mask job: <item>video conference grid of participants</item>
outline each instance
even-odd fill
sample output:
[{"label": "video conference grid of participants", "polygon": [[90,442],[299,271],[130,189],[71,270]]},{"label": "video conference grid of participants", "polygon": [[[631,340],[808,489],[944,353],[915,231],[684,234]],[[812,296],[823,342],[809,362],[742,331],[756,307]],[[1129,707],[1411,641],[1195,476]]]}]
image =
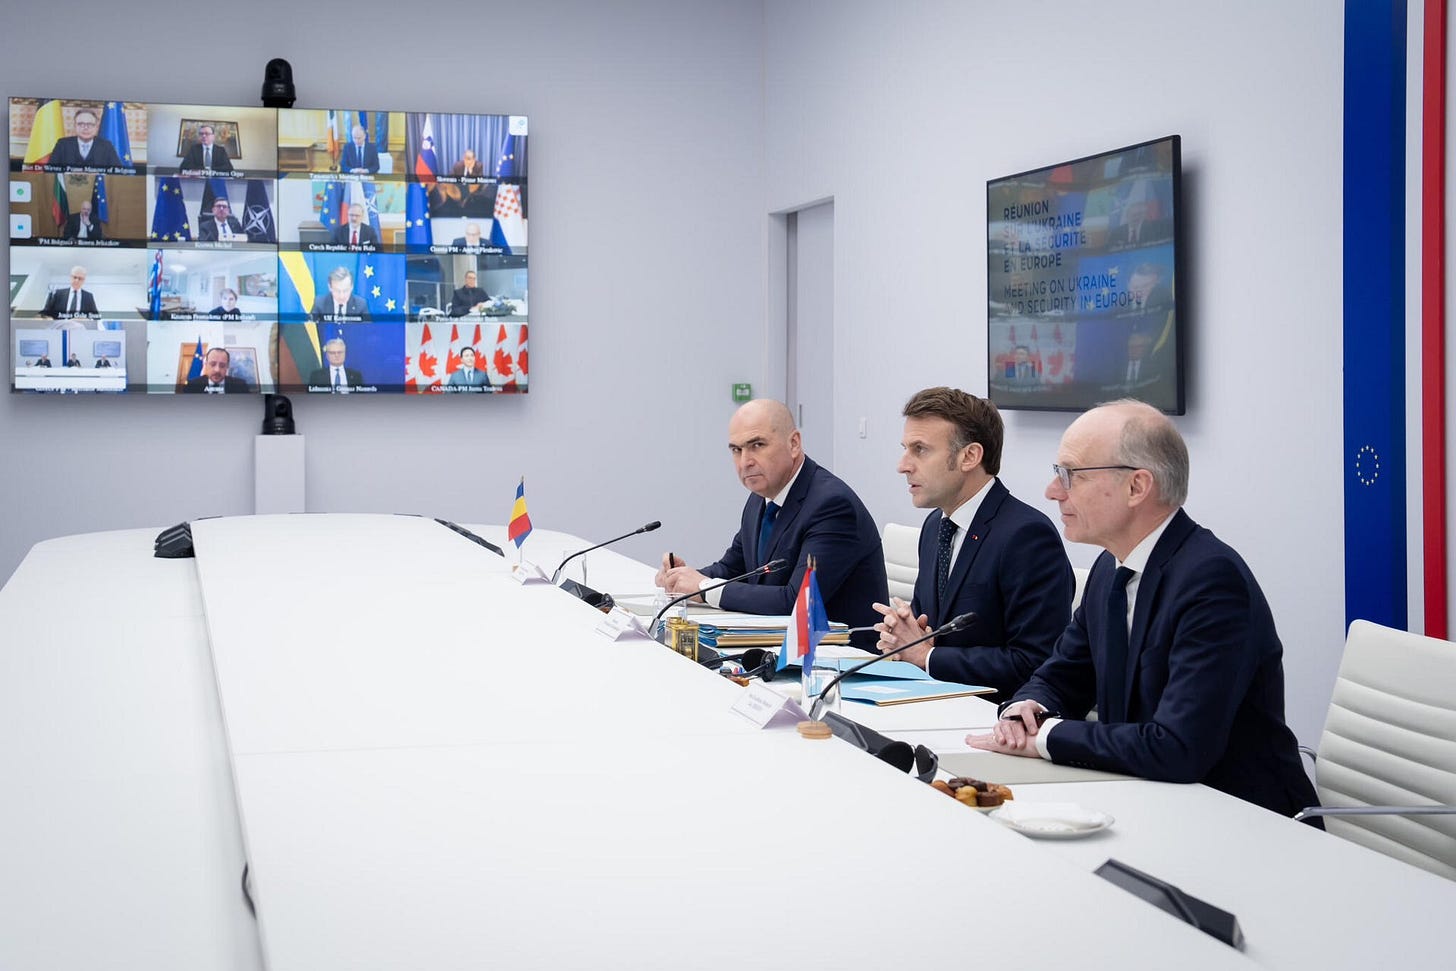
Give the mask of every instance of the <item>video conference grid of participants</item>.
[{"label": "video conference grid of participants", "polygon": [[1178,167],[1177,138],[1173,137],[988,182],[988,361],[990,397],[999,407],[1081,411],[1097,402],[1127,395],[1144,400],[1167,412],[1181,411],[1177,318],[1175,312],[1175,174]]},{"label": "video conference grid of participants", "polygon": [[12,392],[435,394],[526,392],[528,384],[527,122],[523,116],[246,107],[15,98],[10,99]]}]

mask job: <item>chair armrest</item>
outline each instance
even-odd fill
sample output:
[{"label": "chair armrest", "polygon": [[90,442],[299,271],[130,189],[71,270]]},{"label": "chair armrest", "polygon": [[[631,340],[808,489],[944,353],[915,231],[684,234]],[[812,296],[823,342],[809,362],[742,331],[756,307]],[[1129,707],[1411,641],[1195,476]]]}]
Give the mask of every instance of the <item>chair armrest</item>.
[{"label": "chair armrest", "polygon": [[1317,763],[1318,753],[1312,748],[1302,744],[1297,746],[1299,753],[1309,759],[1312,764]]},{"label": "chair armrest", "polygon": [[1315,816],[1347,816],[1392,815],[1408,816],[1423,815],[1456,815],[1456,805],[1429,805],[1427,806],[1374,806],[1352,807],[1327,807],[1323,806],[1309,807],[1302,810],[1293,817],[1296,821]]}]

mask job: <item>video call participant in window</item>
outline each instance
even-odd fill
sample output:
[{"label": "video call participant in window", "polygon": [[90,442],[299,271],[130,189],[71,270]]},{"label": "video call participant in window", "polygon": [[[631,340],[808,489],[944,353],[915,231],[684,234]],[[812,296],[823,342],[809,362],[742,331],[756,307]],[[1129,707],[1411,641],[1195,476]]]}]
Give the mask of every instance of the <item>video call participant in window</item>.
[{"label": "video call participant in window", "polygon": [[1166,286],[1162,286],[1162,268],[1156,264],[1146,262],[1137,265],[1128,279],[1127,288],[1130,309],[1136,314],[1165,315],[1171,307],[1171,297]]},{"label": "video call participant in window", "polygon": [[363,298],[353,294],[353,272],[340,265],[328,274],[328,293],[318,295],[311,311],[312,318],[316,321],[371,321],[366,303]]},{"label": "video call participant in window", "polygon": [[364,220],[365,209],[363,205],[356,203],[349,206],[349,219],[348,223],[335,229],[332,236],[332,243],[365,249],[373,249],[379,244],[379,238],[372,225]]},{"label": "video call participant in window", "polygon": [[1005,380],[1014,386],[1032,386],[1039,383],[1039,378],[1035,365],[1031,360],[1030,349],[1024,345],[1018,345],[1014,348],[1012,360],[1005,365]]},{"label": "video call participant in window", "polygon": [[[434,186],[431,211],[435,215],[473,214],[488,215],[493,214],[495,186],[473,181],[465,184],[441,183]],[[453,165],[450,174],[455,177],[477,179],[485,177],[485,168],[472,149],[466,149],[461,160]]]},{"label": "video call participant in window", "polygon": [[[871,604],[889,602],[884,556],[878,527],[860,499],[844,482],[809,458],[802,450],[800,434],[786,405],[770,399],[756,399],[738,408],[728,425],[728,444],[739,479],[752,494],[744,504],[739,531],[720,560],[698,571],[665,554],[655,584],[673,595],[693,592],[716,579],[736,576],[780,557],[795,567],[733,583],[699,595],[708,602],[729,611],[776,615],[790,614],[807,569],[807,555],[816,557],[818,582],[829,620],[856,626],[872,625],[880,619]],[[877,634],[867,631],[850,636],[857,647],[874,645]]]},{"label": "video call participant in window", "polygon": [[911,603],[896,598],[874,608],[881,613],[879,651],[891,651],[966,612],[976,612],[978,622],[967,629],[930,640],[899,655],[899,659],[923,668],[938,680],[994,687],[1000,701],[1011,697],[1047,657],[1069,620],[1075,580],[1060,536],[1047,515],[1014,497],[998,478],[1004,439],[1004,423],[993,403],[957,389],[936,386],[916,393],[904,407],[903,453],[896,471],[905,475],[912,505],[930,511],[923,524],[918,547],[918,574]]},{"label": "video call participant in window", "polygon": [[452,243],[453,247],[466,248],[472,251],[489,243],[482,238],[480,224],[472,222],[467,224],[464,236],[455,238]]},{"label": "video call participant in window", "polygon": [[66,319],[74,317],[91,317],[99,315],[93,294],[83,288],[87,275],[87,268],[78,264],[70,269],[70,287],[51,292],[39,316],[55,319]]},{"label": "video call participant in window", "polygon": [[98,135],[99,125],[99,115],[93,110],[86,107],[76,110],[73,116],[75,135],[58,138],[52,150],[47,165],[77,168],[119,168],[124,166],[113,144],[105,138]]},{"label": "video call participant in window", "polygon": [[230,288],[224,288],[220,294],[220,304],[209,311],[207,315],[210,319],[241,320],[241,313],[237,306],[238,298],[237,292]]},{"label": "video call participant in window", "polygon": [[461,160],[452,167],[451,175],[459,177],[484,177],[483,163],[478,160],[475,152],[471,149],[466,149]]},{"label": "video call participant in window", "polygon": [[202,374],[187,381],[185,391],[189,393],[233,394],[244,394],[248,392],[248,386],[242,379],[228,374],[230,363],[230,354],[225,348],[215,347],[208,350],[205,356]]},{"label": "video call participant in window", "polygon": [[[1047,660],[1003,711],[991,734],[967,736],[971,747],[1138,776],[1157,781],[1203,784],[1287,816],[1318,801],[1284,717],[1285,688],[1281,645],[1269,605],[1249,568],[1237,553],[1184,512],[1189,470],[1188,450],[1172,421],[1147,404],[1125,400],[1095,408],[1076,419],[1063,435],[1046,497],[1058,503],[1067,540],[1103,547],[1089,574],[1081,604]],[[1095,704],[1098,720],[1083,720]]]},{"label": "video call participant in window", "polygon": [[345,367],[345,362],[347,351],[346,342],[340,337],[334,337],[326,342],[323,347],[327,365],[314,370],[308,379],[308,391],[313,392],[327,392],[339,394],[349,393],[353,389],[363,385],[362,375],[357,369]]},{"label": "video call participant in window", "polygon": [[77,240],[100,240],[104,238],[103,230],[100,222],[94,218],[91,203],[89,199],[82,201],[80,211],[68,216],[63,229],[63,238]]},{"label": "video call participant in window", "polygon": [[340,163],[340,167],[343,172],[361,174],[373,174],[379,171],[380,163],[377,149],[366,141],[366,132],[362,126],[355,125],[352,130],[352,141],[343,148]]},{"label": "video call participant in window", "polygon": [[225,147],[215,143],[214,128],[210,125],[203,125],[198,130],[198,140],[189,148],[180,168],[183,174],[231,173],[233,168]]},{"label": "video call participant in window", "polygon": [[212,207],[212,221],[202,221],[198,239],[202,241],[247,241],[247,236],[240,221],[231,214],[229,201],[222,198],[216,198]]},{"label": "video call participant in window", "polygon": [[460,351],[461,367],[451,374],[446,386],[470,390],[483,391],[491,386],[487,374],[476,367],[476,353],[473,347],[466,347]]},{"label": "video call participant in window", "polygon": [[472,312],[477,312],[487,304],[490,298],[486,291],[476,285],[477,281],[477,274],[473,271],[466,271],[463,280],[463,286],[453,291],[450,303],[450,316],[459,317]]}]

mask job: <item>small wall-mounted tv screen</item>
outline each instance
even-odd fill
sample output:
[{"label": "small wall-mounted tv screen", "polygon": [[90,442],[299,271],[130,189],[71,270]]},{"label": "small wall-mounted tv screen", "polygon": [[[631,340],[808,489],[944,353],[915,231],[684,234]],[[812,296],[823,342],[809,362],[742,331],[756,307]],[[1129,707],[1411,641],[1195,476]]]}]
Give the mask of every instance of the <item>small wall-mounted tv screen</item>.
[{"label": "small wall-mounted tv screen", "polygon": [[1180,281],[1181,139],[1175,135],[987,182],[988,375],[989,397],[1000,408],[1080,412],[1102,401],[1130,397],[1148,402],[1168,414],[1184,413],[1183,355],[1185,324],[1176,295]]},{"label": "small wall-mounted tv screen", "polygon": [[42,357],[47,355],[49,351],[49,342],[43,339],[38,340],[32,339],[20,339],[18,343],[18,352],[21,357]]},{"label": "small wall-mounted tv screen", "polygon": [[58,391],[460,395],[528,391],[528,119],[514,115],[269,108],[12,97],[10,108],[11,332],[34,342],[53,330],[61,357],[111,372],[101,375],[30,366],[21,350],[13,363],[11,391]]}]

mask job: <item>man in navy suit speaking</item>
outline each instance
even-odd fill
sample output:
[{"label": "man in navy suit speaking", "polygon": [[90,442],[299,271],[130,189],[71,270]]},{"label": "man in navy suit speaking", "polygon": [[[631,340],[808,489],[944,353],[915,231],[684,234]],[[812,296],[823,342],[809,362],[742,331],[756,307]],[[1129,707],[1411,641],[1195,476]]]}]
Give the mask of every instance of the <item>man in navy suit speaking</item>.
[{"label": "man in navy suit speaking", "polygon": [[906,476],[912,502],[918,508],[932,510],[923,523],[919,546],[919,569],[912,603],[875,604],[881,614],[879,650],[889,652],[963,613],[974,612],[978,621],[969,627],[913,647],[897,657],[921,667],[940,680],[994,687],[1000,701],[1012,696],[1048,656],[1070,618],[1074,581],[1061,538],[1047,516],[1014,497],[996,476],[1000,468],[1004,428],[995,404],[957,389],[936,386],[919,392],[907,402],[899,472]]},{"label": "man in navy suit speaking", "polygon": [[[1052,654],[1004,709],[992,734],[967,737],[973,747],[1172,782],[1199,782],[1287,816],[1318,801],[1299,759],[1295,738],[1285,723],[1282,649],[1268,603],[1240,555],[1184,513],[1189,467],[1187,448],[1172,421],[1147,404],[1126,400],[1095,408],[1075,420],[1063,436],[1047,497],[1057,501],[1068,540],[1104,547],[1090,573],[1081,604]],[[1098,721],[1081,720],[1095,704]]]},{"label": "man in navy suit speaking", "polygon": [[[728,443],[739,478],[752,494],[742,510],[740,530],[720,560],[697,571],[667,554],[655,582],[670,594],[681,595],[779,558],[786,559],[794,568],[737,582],[703,593],[704,600],[729,611],[774,615],[790,614],[805,573],[809,554],[815,557],[818,583],[829,620],[864,627],[878,619],[871,604],[889,599],[882,546],[876,525],[862,502],[844,482],[806,456],[802,450],[800,434],[786,405],[762,398],[741,405],[729,423]],[[853,636],[868,644],[873,643],[873,632]]]},{"label": "man in navy suit speaking", "polygon": [[367,322],[371,319],[365,300],[353,293],[354,278],[350,270],[341,265],[334,268],[328,275],[328,293],[318,295],[311,310],[311,315],[315,321],[354,322]]}]

